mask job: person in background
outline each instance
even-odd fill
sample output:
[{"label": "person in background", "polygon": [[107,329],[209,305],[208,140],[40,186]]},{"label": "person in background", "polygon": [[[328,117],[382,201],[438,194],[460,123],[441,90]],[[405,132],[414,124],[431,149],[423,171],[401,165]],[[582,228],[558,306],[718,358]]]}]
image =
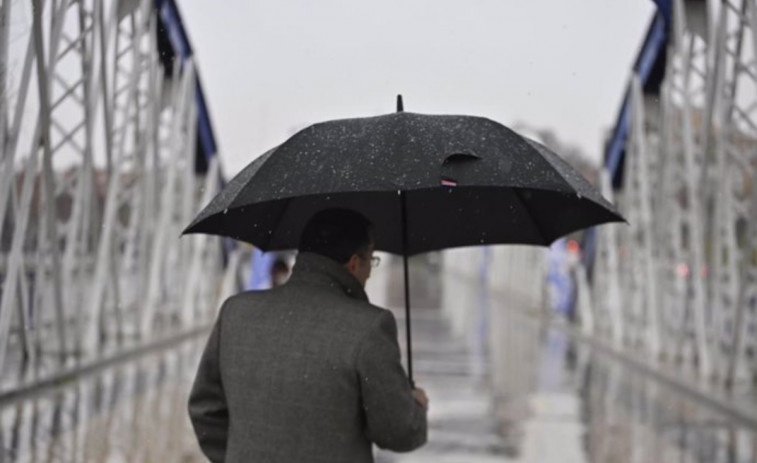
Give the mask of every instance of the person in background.
[{"label": "person in background", "polygon": [[288,263],[283,258],[279,257],[273,263],[271,267],[271,287],[275,288],[284,284],[288,279],[290,275],[290,269]]}]

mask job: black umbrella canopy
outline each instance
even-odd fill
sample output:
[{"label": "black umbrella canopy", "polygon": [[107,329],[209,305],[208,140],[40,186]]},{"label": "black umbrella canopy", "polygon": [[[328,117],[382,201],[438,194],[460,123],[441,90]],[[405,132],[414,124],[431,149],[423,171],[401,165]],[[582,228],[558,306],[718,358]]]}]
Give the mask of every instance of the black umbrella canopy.
[{"label": "black umbrella canopy", "polygon": [[[309,218],[319,210],[332,207],[345,207],[361,212],[376,225],[376,249],[408,255],[451,247],[499,243],[545,245],[568,233],[589,226],[624,219],[580,174],[547,148],[489,119],[471,116],[431,115],[400,112],[376,117],[338,120],[312,125],[261,156],[241,171],[197,217],[184,232],[217,234],[249,242],[266,251],[296,248],[301,230]],[[407,244],[403,245],[403,214],[401,196],[406,204]]]}]

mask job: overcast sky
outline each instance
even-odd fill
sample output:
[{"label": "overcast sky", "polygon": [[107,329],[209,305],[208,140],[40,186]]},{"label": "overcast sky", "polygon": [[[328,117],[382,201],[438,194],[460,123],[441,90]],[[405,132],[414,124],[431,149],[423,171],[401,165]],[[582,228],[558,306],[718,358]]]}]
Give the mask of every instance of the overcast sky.
[{"label": "overcast sky", "polygon": [[395,111],[395,94],[403,93],[406,111],[426,113],[453,113],[486,116],[508,125],[520,122],[536,128],[552,128],[562,140],[580,147],[593,161],[600,162],[603,132],[613,125],[631,68],[655,7],[652,0],[385,0],[369,2],[358,0],[225,0],[221,2],[178,0],[200,69],[226,176],[231,176],[257,156],[306,125],[326,119],[375,115]]}]

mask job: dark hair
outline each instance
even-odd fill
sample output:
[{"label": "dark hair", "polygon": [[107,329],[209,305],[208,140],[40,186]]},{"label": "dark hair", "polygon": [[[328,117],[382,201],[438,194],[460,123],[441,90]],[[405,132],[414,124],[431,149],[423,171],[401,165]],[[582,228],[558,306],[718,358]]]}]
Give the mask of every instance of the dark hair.
[{"label": "dark hair", "polygon": [[301,235],[299,248],[300,252],[311,252],[331,258],[341,264],[347,263],[352,255],[367,252],[373,240],[373,227],[370,221],[361,214],[352,210],[335,208],[320,211],[313,216],[305,226]]},{"label": "dark hair", "polygon": [[289,266],[286,261],[285,261],[281,259],[276,259],[272,265],[271,270],[272,273],[279,272],[284,272],[288,273],[289,271]]}]

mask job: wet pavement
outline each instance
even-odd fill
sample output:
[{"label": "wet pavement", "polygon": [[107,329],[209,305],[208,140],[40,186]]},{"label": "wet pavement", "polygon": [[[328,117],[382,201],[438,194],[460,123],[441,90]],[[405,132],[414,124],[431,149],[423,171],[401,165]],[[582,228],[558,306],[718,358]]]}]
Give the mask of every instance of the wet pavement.
[{"label": "wet pavement", "polygon": [[182,344],[177,348],[107,369],[101,373],[61,388],[56,392],[22,401],[15,405],[0,409],[0,428],[3,450],[0,454],[0,463],[11,462],[193,462],[205,461],[197,451],[186,413],[188,386],[193,377],[202,344],[199,339]]},{"label": "wet pavement", "polygon": [[[413,310],[414,377],[417,385],[425,389],[430,399],[429,420],[429,439],[427,444],[417,451],[407,454],[396,454],[389,452],[377,452],[377,463],[466,462],[476,463],[480,462],[503,461],[511,451],[501,433],[500,426],[494,413],[494,400],[486,385],[486,377],[480,374],[477,364],[482,360],[472,353],[464,339],[453,337],[449,326],[438,309]],[[399,325],[404,327],[404,315],[396,311]]]},{"label": "wet pavement", "polygon": [[[413,292],[413,359],[416,384],[426,389],[430,398],[429,443],[418,451],[406,454],[377,451],[377,463],[590,462],[697,462],[708,463],[757,462],[757,440],[753,429],[735,424],[732,419],[681,395],[580,341],[563,321],[537,319],[500,294],[483,294],[473,281],[452,289],[443,287],[438,268],[433,262],[414,261],[411,275],[418,283]],[[0,408],[0,462],[203,462],[185,411],[187,394],[205,338],[184,342],[178,347],[110,368],[59,390]],[[377,274],[367,289],[376,303],[391,307],[398,319],[400,343],[404,344],[401,280],[394,261],[387,259],[386,272]],[[463,321],[449,308],[457,304],[468,321]]]},{"label": "wet pavement", "polygon": [[[417,384],[426,389],[431,401],[429,413],[429,440],[426,446],[410,454],[397,454],[379,451],[376,458],[379,463],[409,463],[442,462],[476,463],[512,461],[525,462],[588,462],[583,446],[584,431],[575,384],[565,363],[566,344],[546,342],[544,352],[539,352],[539,332],[521,324],[509,333],[507,345],[503,345],[499,356],[490,356],[486,337],[486,319],[478,317],[482,301],[480,290],[469,281],[452,298],[437,265],[419,258],[411,262],[411,282],[421,281],[411,293],[414,371]],[[388,297],[386,303],[394,312],[400,328],[400,341],[405,340],[403,300],[396,295],[403,294],[397,260],[393,261],[395,268],[386,281]],[[460,323],[464,328],[454,328],[454,315],[444,307],[456,303],[465,304],[467,322]],[[494,387],[495,376],[506,378],[500,387]]]}]

